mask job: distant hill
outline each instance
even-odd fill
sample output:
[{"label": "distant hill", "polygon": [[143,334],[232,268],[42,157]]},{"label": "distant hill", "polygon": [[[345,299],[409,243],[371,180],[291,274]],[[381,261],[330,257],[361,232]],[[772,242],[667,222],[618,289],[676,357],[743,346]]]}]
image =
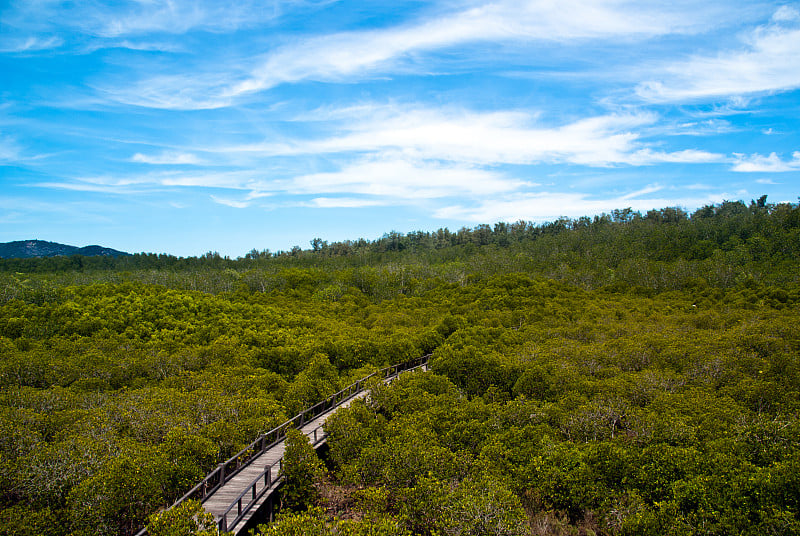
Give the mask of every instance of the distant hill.
[{"label": "distant hill", "polygon": [[111,256],[113,257],[130,255],[128,253],[96,245],[92,245],[84,247],[79,247],[52,242],[37,240],[29,240],[25,241],[16,241],[4,243],[0,243],[0,258],[7,259],[80,255],[87,256]]}]

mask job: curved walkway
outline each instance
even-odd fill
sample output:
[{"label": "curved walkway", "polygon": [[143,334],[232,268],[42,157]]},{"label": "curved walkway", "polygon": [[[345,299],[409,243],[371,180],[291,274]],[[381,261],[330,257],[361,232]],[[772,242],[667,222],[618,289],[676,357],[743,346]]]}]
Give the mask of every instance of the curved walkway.
[{"label": "curved walkway", "polygon": [[[221,531],[230,531],[238,535],[250,519],[266,505],[272,514],[273,506],[270,501],[282,481],[281,466],[285,448],[285,441],[281,440],[250,463],[203,502],[205,510],[213,514]],[[316,448],[325,442],[327,435],[322,428],[326,419],[338,409],[349,406],[354,400],[366,396],[368,390],[363,390],[299,428],[310,440],[311,444]]]},{"label": "curved walkway", "polygon": [[[248,521],[266,506],[271,519],[274,508],[274,493],[282,482],[281,467],[285,446],[284,442],[286,430],[291,426],[298,428],[309,437],[311,443],[315,448],[325,442],[326,436],[323,425],[328,416],[340,408],[349,406],[353,401],[367,395],[366,383],[370,378],[379,377],[387,384],[404,372],[426,366],[429,355],[411,361],[385,368],[358,381],[259,437],[248,446],[219,466],[170,508],[174,507],[186,500],[193,499],[200,500],[205,509],[212,514],[221,531],[230,531],[237,535],[244,530]],[[145,527],[135,536],[144,536],[147,532]]]}]

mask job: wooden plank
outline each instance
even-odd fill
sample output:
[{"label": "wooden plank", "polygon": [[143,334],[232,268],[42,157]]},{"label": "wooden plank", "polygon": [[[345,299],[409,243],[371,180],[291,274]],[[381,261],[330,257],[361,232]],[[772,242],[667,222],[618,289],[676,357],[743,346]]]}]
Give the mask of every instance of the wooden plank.
[{"label": "wooden plank", "polygon": [[[253,481],[263,473],[267,466],[273,466],[273,481],[276,477],[278,468],[275,464],[282,459],[285,452],[285,441],[280,441],[261,455],[255,458],[237,474],[212,494],[207,497],[203,504],[204,508],[213,515],[217,522],[239,496],[252,485]],[[354,401],[367,395],[367,390],[357,394],[325,413],[304,424],[300,429],[313,442],[313,431],[323,425],[326,419],[340,408],[347,407]],[[271,490],[266,493],[251,509],[245,517],[235,526],[228,526],[228,530],[236,534],[256,512],[275,490]],[[230,524],[237,515],[236,507],[226,515]],[[250,494],[246,494],[243,504],[244,508],[250,501]],[[264,489],[263,481],[257,488],[257,493]],[[321,445],[325,440],[321,440],[317,446]]]},{"label": "wooden plank", "polygon": [[[270,497],[278,487],[278,461],[282,459],[285,449],[285,441],[281,440],[262,453],[248,460],[244,466],[236,474],[202,501],[206,510],[213,514],[218,523],[223,515],[229,524],[228,531],[232,530],[237,534],[242,530],[246,523]],[[384,383],[390,383],[402,373],[420,368],[424,371],[428,370],[427,361],[429,354],[413,361],[421,364],[400,371],[400,367],[410,365],[410,362],[385,368],[362,379],[334,395],[329,401],[340,400],[340,395],[347,396],[351,391],[360,389],[367,380],[377,374],[384,374],[391,371],[388,377],[383,378]],[[301,426],[300,430],[307,435],[312,443],[315,443],[314,430],[322,434],[321,427],[327,417],[340,408],[349,406],[353,401],[366,396],[367,389],[352,395],[327,411]],[[263,478],[266,467],[271,467],[270,489],[265,491],[267,481]],[[288,421],[269,433],[269,438],[277,430],[279,434],[288,423]],[[242,519],[232,527],[234,519],[239,516],[239,507],[244,514]],[[261,494],[252,508],[248,508],[248,504],[252,502],[253,493],[257,496]],[[315,447],[324,443],[326,438],[318,436]],[[136,536],[146,536],[147,532],[146,527],[137,532]],[[306,414],[307,409],[300,415],[300,422]],[[169,508],[173,508],[182,502],[183,498]],[[311,409],[316,411],[318,405]]]},{"label": "wooden plank", "polygon": [[[228,511],[245,490],[252,489],[253,483],[265,470],[269,466],[273,466],[272,473],[273,482],[277,479],[278,467],[277,463],[282,459],[285,452],[285,441],[282,440],[260,455],[252,460],[233,477],[213,493],[207,497],[203,503],[204,508],[213,515],[217,523],[227,511],[228,530],[238,535],[246,524],[277,489],[277,482],[254,504],[243,518],[234,527],[233,522],[238,514],[237,506]],[[368,389],[354,395],[326,412],[303,424],[300,429],[314,444],[314,430],[322,426],[328,417],[341,408],[348,407],[356,400],[367,396]],[[252,490],[242,498],[242,509],[246,508],[252,500]],[[264,490],[265,484],[262,478],[256,486],[256,494]],[[389,383],[398,377],[402,372],[391,375],[384,379],[384,383]],[[325,442],[324,438],[320,438],[317,447]],[[422,370],[427,370],[427,365],[422,365]],[[323,433],[319,429],[318,434]]]}]

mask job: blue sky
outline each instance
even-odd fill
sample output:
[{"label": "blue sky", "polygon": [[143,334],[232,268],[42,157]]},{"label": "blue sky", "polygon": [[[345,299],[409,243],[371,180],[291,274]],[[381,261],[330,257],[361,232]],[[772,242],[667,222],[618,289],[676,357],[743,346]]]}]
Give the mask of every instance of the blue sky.
[{"label": "blue sky", "polygon": [[800,3],[724,0],[654,2],[618,0],[375,1],[327,0],[247,1],[164,0],[98,1],[4,0],[0,2],[0,241],[33,239],[189,256],[214,251],[237,258],[252,249],[286,250],[317,237],[330,241],[378,237],[389,231],[432,230],[523,219],[540,222],[631,207],[640,211],[678,205],[690,211],[709,203],[769,195],[769,202],[798,201],[800,178]]}]

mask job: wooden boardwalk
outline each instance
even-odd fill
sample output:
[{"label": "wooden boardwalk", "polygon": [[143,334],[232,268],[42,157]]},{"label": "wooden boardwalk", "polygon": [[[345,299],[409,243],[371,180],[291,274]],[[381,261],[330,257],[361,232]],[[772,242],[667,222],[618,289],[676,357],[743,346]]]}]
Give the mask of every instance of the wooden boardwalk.
[{"label": "wooden boardwalk", "polygon": [[[367,380],[376,376],[387,384],[404,372],[420,368],[427,369],[428,355],[411,361],[385,368],[356,382],[259,437],[235,455],[221,464],[174,504],[170,509],[189,499],[199,500],[205,509],[212,514],[220,530],[237,534],[243,533],[250,520],[266,507],[270,518],[274,509],[275,492],[281,484],[281,466],[285,448],[285,432],[291,425],[299,429],[309,438],[312,445],[316,448],[325,442],[326,435],[323,428],[326,419],[338,409],[349,406],[352,402],[367,395]],[[148,532],[144,527],[135,536],[145,536]]]},{"label": "wooden boardwalk", "polygon": [[[243,530],[249,520],[259,512],[268,501],[273,500],[274,493],[280,485],[282,478],[276,478],[285,452],[285,440],[280,440],[261,455],[255,458],[243,469],[213,493],[209,495],[203,503],[205,510],[213,515],[221,530],[232,532],[237,535]],[[349,406],[352,402],[367,395],[367,390],[358,393],[299,428],[309,438],[312,445],[316,448],[325,442],[325,435],[322,427],[328,417],[338,409]],[[272,467],[272,478],[264,479],[265,471]],[[236,519],[247,506],[251,506],[240,519]],[[237,504],[244,493],[241,507]]]}]

